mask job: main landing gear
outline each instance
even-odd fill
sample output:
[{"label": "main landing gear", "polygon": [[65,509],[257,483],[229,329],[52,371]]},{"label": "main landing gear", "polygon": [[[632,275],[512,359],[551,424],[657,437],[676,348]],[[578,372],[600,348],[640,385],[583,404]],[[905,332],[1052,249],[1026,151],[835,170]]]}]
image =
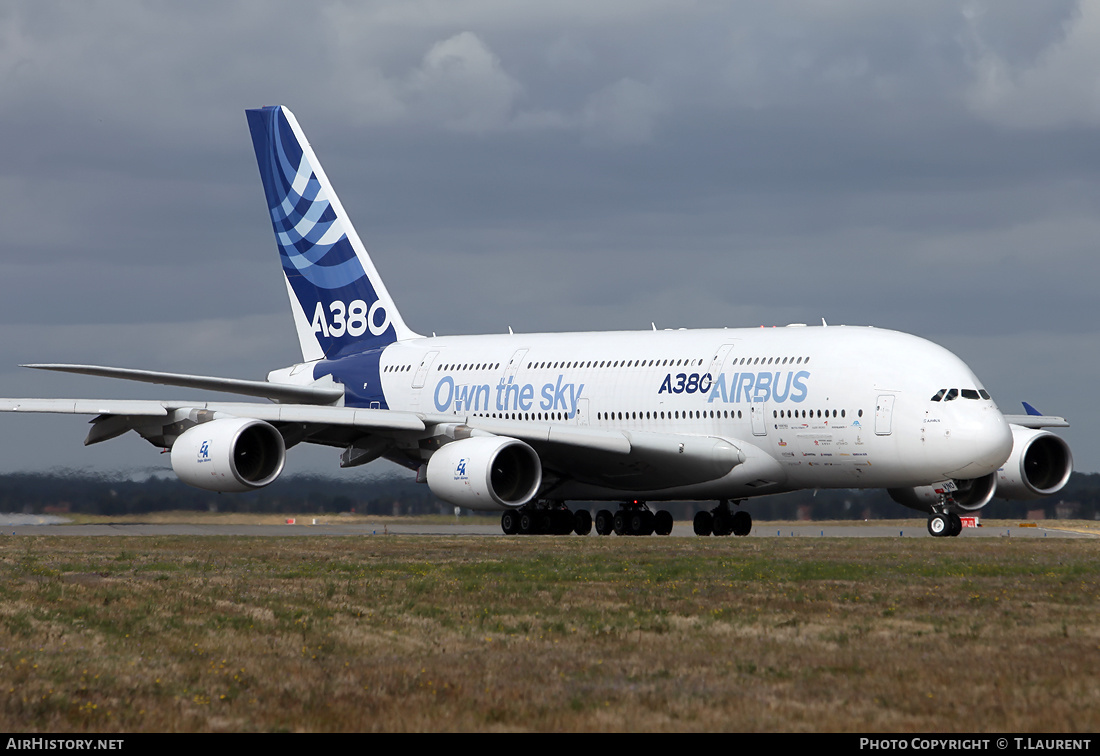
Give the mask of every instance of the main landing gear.
[{"label": "main landing gear", "polygon": [[592,518],[588,510],[571,511],[560,501],[532,503],[515,510],[508,510],[501,514],[501,526],[504,533],[508,535],[520,534],[527,535],[543,534],[566,535],[574,532],[580,535],[586,535],[592,530]]},{"label": "main landing gear", "polygon": [[608,510],[600,510],[595,517],[596,532],[600,535],[608,535],[613,532],[617,535],[670,535],[673,525],[673,519],[670,513],[664,510],[652,512],[644,502],[636,502],[625,503],[613,514]]},{"label": "main landing gear", "polygon": [[730,535],[743,536],[748,535],[752,527],[752,519],[748,512],[743,510],[731,511],[728,500],[722,500],[717,507],[709,511],[704,510],[696,513],[693,524],[695,534],[702,536],[712,535],[719,536],[726,536]]},{"label": "main landing gear", "polygon": [[501,526],[504,534],[541,534],[566,535],[573,533],[580,535],[589,535],[594,525],[598,534],[607,535],[613,532],[619,535],[669,535],[673,527],[673,518],[669,512],[663,510],[653,513],[643,501],[625,504],[614,514],[608,510],[599,510],[594,521],[589,511],[585,509],[570,511],[562,501],[541,501],[518,509],[505,511],[501,516]]}]

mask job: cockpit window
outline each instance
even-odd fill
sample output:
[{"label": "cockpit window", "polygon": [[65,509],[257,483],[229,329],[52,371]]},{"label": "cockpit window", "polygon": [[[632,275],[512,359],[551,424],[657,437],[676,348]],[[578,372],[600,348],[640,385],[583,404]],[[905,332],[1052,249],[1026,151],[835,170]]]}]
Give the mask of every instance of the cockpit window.
[{"label": "cockpit window", "polygon": [[[960,397],[960,390],[955,388],[950,389],[941,389],[929,400],[934,402],[943,401],[951,401]],[[980,399],[990,400],[991,398],[988,392],[983,389],[961,389],[961,396],[966,399],[976,400]]]}]

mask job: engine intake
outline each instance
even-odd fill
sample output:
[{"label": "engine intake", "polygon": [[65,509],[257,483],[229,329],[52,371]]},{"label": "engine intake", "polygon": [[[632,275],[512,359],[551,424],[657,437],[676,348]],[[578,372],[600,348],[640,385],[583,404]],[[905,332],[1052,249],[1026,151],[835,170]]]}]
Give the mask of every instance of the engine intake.
[{"label": "engine intake", "polygon": [[1073,470],[1072,453],[1064,440],[1050,432],[1012,425],[1013,450],[1005,464],[997,473],[997,496],[1001,498],[1022,500],[1039,498],[1055,493],[1065,486]]},{"label": "engine intake", "polygon": [[221,492],[242,492],[261,488],[273,482],[283,470],[285,459],[285,443],[279,431],[269,424],[259,420],[243,418],[222,418],[194,426],[181,434],[172,445],[171,458],[173,469],[183,482],[202,489]]},{"label": "engine intake", "polygon": [[536,452],[524,442],[506,437],[487,436],[462,439],[447,444],[432,454],[427,466],[427,482],[434,495],[452,504],[477,510],[498,510],[520,507],[535,497],[542,482],[541,462]]}]

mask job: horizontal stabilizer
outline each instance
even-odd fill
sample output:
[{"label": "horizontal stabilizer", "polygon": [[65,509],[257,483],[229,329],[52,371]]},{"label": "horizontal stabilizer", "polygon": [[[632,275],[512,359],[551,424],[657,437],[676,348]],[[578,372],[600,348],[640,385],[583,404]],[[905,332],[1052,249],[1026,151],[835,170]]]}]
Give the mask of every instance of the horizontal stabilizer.
[{"label": "horizontal stabilizer", "polygon": [[332,405],[343,396],[343,388],[277,384],[268,382],[194,375],[102,366],[62,364],[28,364],[21,367],[129,380],[178,387],[217,391],[266,398],[277,402]]}]

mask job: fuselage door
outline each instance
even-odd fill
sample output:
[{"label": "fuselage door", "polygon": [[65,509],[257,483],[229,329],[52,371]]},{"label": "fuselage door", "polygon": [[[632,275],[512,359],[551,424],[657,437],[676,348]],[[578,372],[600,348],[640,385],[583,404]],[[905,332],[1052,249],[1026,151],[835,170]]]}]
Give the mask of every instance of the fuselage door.
[{"label": "fuselage door", "polygon": [[708,369],[712,384],[717,379],[722,370],[727,357],[734,345],[732,344],[724,344],[717,350]]},{"label": "fuselage door", "polygon": [[757,397],[755,401],[750,406],[751,422],[753,435],[758,436],[765,436],[767,431],[765,418],[766,404],[765,400],[761,397]]},{"label": "fuselage door", "polygon": [[877,399],[876,406],[875,429],[876,435],[890,435],[892,431],[892,414],[895,397],[894,395],[880,395]]},{"label": "fuselage door", "polygon": [[425,385],[426,377],[431,366],[438,355],[438,351],[430,351],[424,355],[414,376],[412,384],[412,388],[416,389],[421,388]]},{"label": "fuselage door", "polygon": [[524,358],[528,350],[525,348],[516,351],[506,367],[503,379],[503,383],[507,383],[510,379],[514,380],[516,374],[521,365]]},{"label": "fuselage door", "polygon": [[574,420],[579,425],[585,426],[589,425],[589,398],[579,398],[577,400],[576,411]]}]

